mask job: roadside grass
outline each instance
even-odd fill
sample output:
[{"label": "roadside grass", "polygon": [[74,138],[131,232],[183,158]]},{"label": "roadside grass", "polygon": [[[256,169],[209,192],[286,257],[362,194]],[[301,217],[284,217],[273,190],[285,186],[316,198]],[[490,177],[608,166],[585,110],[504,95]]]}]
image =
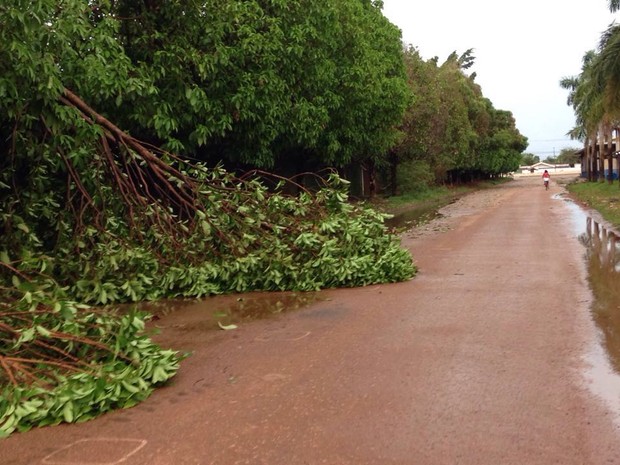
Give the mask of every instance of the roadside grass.
[{"label": "roadside grass", "polygon": [[567,189],[574,200],[582,203],[599,212],[605,220],[614,226],[614,228],[620,228],[620,188],[617,183],[609,184],[607,181],[603,182],[590,182],[582,180],[578,180],[567,185]]},{"label": "roadside grass", "polygon": [[440,186],[430,187],[422,191],[400,195],[387,197],[379,200],[379,206],[383,207],[386,211],[398,211],[404,207],[407,208],[413,205],[440,202],[445,199],[451,199],[457,196],[462,195],[471,191],[470,187],[461,186],[457,187]]},{"label": "roadside grass", "polygon": [[513,180],[507,177],[494,180],[482,181],[463,185],[453,186],[444,185],[430,187],[426,189],[407,194],[387,197],[378,197],[370,201],[370,205],[381,212],[395,215],[404,211],[419,208],[426,208],[432,206],[436,206],[440,208],[456,200],[462,196],[474,191],[495,186]]}]

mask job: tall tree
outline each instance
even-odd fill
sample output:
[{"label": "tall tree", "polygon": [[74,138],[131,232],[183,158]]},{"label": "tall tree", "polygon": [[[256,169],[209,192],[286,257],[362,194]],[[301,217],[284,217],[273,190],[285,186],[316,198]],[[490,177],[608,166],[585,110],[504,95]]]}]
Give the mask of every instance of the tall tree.
[{"label": "tall tree", "polygon": [[200,1],[177,2],[159,1],[138,2],[122,0],[115,3],[114,15],[120,22],[119,37],[132,63],[153,79],[154,93],[137,97],[122,96],[119,124],[177,152],[194,153],[200,158],[216,162],[221,160],[271,167],[278,158],[300,153],[328,163],[343,164],[362,153],[377,155],[392,143],[396,133],[394,129],[402,115],[406,90],[400,50],[400,31],[382,15],[380,2],[354,0],[317,2],[306,0],[253,0],[244,2],[224,0],[215,8],[208,8]]},{"label": "tall tree", "polygon": [[432,171],[436,181],[444,181],[449,174],[454,177],[489,176],[512,171],[517,168],[521,150],[525,149],[527,141],[516,129],[514,120],[509,112],[502,112],[494,109],[490,101],[483,96],[481,87],[475,83],[475,73],[468,75],[464,72],[474,64],[474,58],[471,49],[462,54],[453,53],[438,67],[438,59],[423,60],[416,48],[410,46],[404,50],[404,54],[409,86],[414,97],[405,115],[401,129],[404,134],[389,156],[392,168],[390,177],[393,191],[397,188],[396,184],[398,165],[404,163],[409,165],[417,163],[419,167],[427,166]]}]

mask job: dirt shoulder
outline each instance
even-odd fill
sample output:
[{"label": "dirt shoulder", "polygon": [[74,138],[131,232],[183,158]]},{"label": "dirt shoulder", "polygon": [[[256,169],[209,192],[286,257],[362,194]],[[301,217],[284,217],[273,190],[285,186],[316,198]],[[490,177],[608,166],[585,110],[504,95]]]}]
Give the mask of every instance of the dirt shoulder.
[{"label": "dirt shoulder", "polygon": [[499,187],[469,194],[441,210],[445,215],[403,236],[403,245],[411,250],[420,273],[408,282],[320,292],[304,309],[240,325],[236,331],[204,331],[198,311],[179,312],[160,318],[161,343],[192,352],[171,385],[156,391],[149,400],[129,410],[114,412],[89,423],[38,429],[2,441],[2,464],[120,463],[133,464],[369,464],[620,464],[620,437],[618,413],[592,392],[586,357],[598,338],[589,313],[590,296],[580,246],[570,225],[570,214],[563,202],[553,196],[562,190],[555,182],[547,193],[535,179],[519,179]]}]

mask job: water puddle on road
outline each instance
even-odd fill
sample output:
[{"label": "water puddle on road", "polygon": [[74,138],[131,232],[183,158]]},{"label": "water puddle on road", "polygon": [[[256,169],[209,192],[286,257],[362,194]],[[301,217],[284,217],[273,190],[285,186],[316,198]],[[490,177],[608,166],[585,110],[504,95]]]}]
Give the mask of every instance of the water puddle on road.
[{"label": "water puddle on road", "polygon": [[412,228],[428,222],[436,218],[441,216],[438,210],[442,205],[433,204],[429,205],[423,205],[400,213],[385,221],[385,225],[392,230],[400,231],[410,229]]},{"label": "water puddle on road", "polygon": [[589,217],[586,221],[586,231],[579,236],[579,240],[586,247],[586,261],[590,286],[595,298],[592,307],[593,317],[604,337],[604,344],[609,355],[610,361],[617,372],[620,373],[620,239],[614,232],[607,229]]},{"label": "water puddle on road", "polygon": [[565,200],[571,211],[573,227],[579,241],[585,247],[585,260],[590,288],[594,299],[590,307],[593,320],[600,333],[600,346],[592,347],[585,359],[590,366],[587,377],[592,381],[591,389],[611,406],[616,413],[620,415],[620,237],[613,231],[594,220],[586,211],[570,200],[557,196],[556,198]]},{"label": "water puddle on road", "polygon": [[133,308],[153,315],[152,320],[157,327],[162,328],[170,327],[185,332],[204,331],[231,328],[231,325],[237,325],[257,319],[268,318],[278,314],[302,308],[314,302],[325,299],[319,297],[319,292],[254,292],[242,294],[213,296],[202,299],[180,299],[141,303]]}]

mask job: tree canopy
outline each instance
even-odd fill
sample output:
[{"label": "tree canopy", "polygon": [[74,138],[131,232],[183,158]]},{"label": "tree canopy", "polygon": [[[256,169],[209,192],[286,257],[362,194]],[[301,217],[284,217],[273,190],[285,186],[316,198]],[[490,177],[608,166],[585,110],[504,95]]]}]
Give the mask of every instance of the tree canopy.
[{"label": "tree canopy", "polygon": [[394,165],[412,163],[423,163],[430,170],[437,181],[492,177],[518,169],[522,151],[527,147],[527,139],[519,133],[511,112],[495,109],[490,100],[484,97],[481,87],[475,83],[475,73],[467,75],[466,70],[473,66],[475,61],[472,48],[461,54],[453,53],[439,66],[437,57],[426,61],[422,58],[417,48],[408,45],[403,52],[409,87],[413,95],[400,127],[403,136],[391,152],[390,163]]},{"label": "tree canopy", "polygon": [[[612,22],[602,34],[597,49],[586,51],[583,56],[581,73],[576,76],[567,76],[562,78],[559,83],[562,88],[568,90],[567,104],[573,107],[577,124],[567,132],[572,138],[583,142],[586,146],[596,144],[597,140],[607,140],[620,126],[620,62],[618,58],[620,54],[620,26]],[[618,11],[619,3],[613,0],[608,2],[610,12]],[[590,178],[590,167],[588,167],[588,175]]]}]

